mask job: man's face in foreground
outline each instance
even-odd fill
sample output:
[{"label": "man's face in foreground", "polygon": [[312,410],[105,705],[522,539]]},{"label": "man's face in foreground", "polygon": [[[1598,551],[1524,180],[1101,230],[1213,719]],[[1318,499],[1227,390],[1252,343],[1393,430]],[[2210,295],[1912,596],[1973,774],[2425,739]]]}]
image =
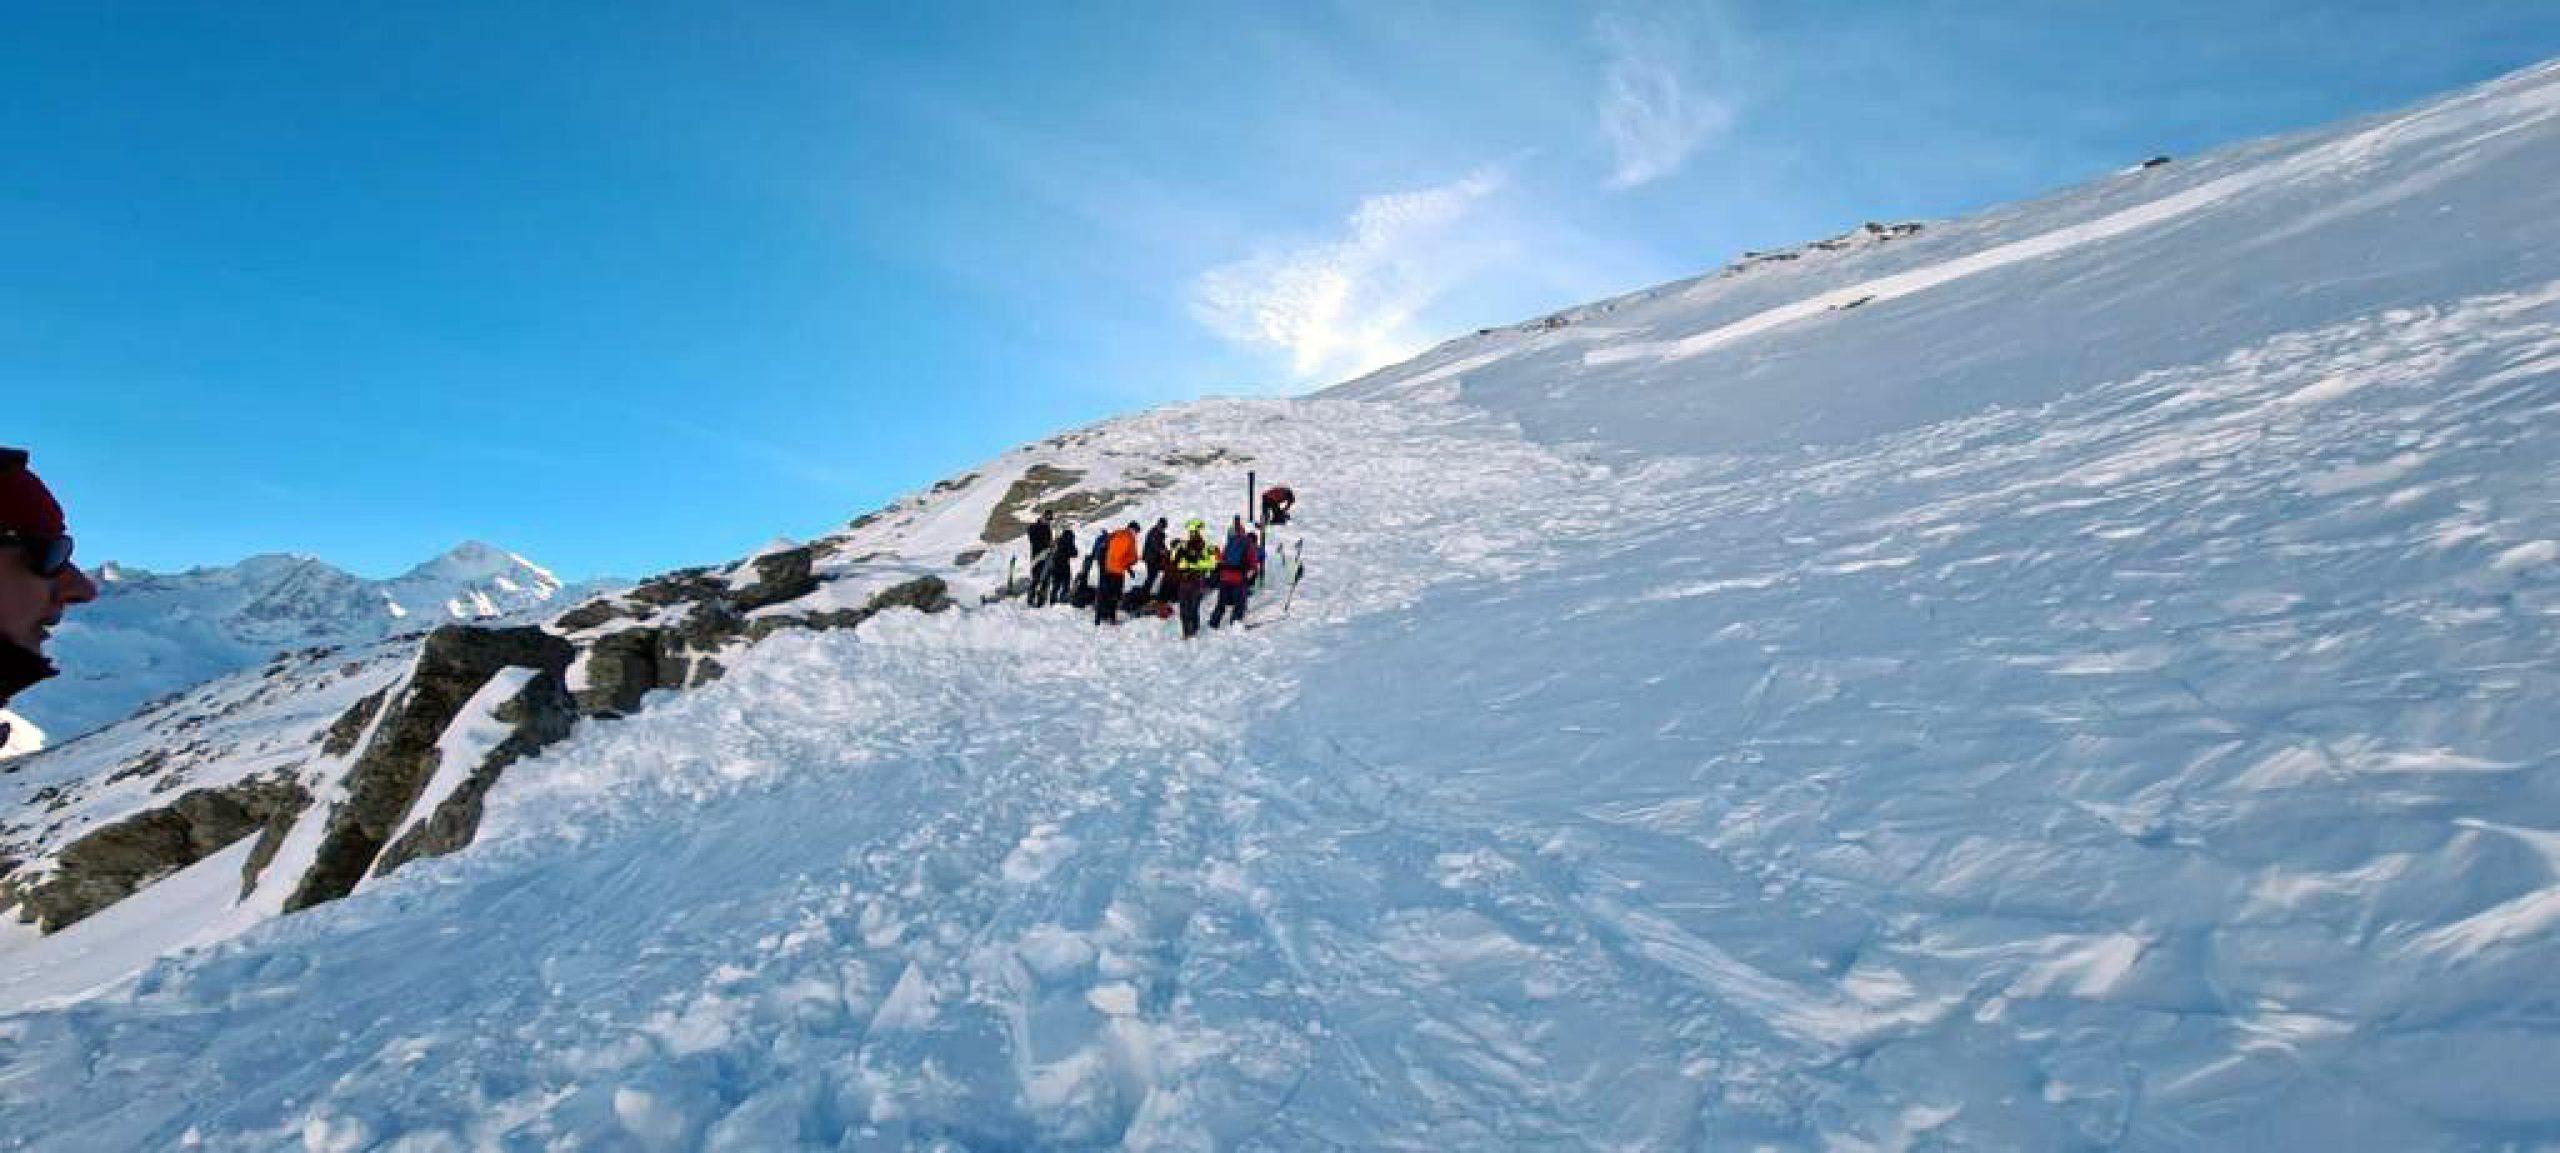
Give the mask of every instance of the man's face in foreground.
[{"label": "man's face in foreground", "polygon": [[30,652],[41,654],[52,630],[68,607],[95,599],[97,588],[76,564],[69,564],[51,578],[35,572],[37,561],[26,548],[12,542],[0,541],[0,638]]}]

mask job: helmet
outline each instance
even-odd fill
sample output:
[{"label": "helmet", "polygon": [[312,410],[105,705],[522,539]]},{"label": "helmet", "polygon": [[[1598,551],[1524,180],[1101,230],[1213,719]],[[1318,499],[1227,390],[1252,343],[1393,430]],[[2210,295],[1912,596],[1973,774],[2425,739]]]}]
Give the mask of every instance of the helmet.
[{"label": "helmet", "polygon": [[1186,531],[1194,533],[1204,532],[1206,526],[1203,520],[1195,518],[1187,521],[1186,526]]}]

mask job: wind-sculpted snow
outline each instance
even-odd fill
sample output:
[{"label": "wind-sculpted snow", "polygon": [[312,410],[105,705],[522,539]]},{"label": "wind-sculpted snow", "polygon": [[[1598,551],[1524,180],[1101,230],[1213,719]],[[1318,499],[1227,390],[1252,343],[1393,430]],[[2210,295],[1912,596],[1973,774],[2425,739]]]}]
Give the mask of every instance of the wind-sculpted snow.
[{"label": "wind-sculpted snow", "polygon": [[[854,1149],[2521,1148],[2560,1144],[2560,593],[2560,273],[2552,258],[2550,68],[2394,118],[2151,170],[2043,204],[1778,261],[1464,340],[1325,400],[1200,403],[1107,423],[1013,453],[811,546],[830,606],[919,573],[948,574],[964,612],[883,614],[720,653],[726,673],[517,761],[488,795],[478,842],[77,1001],[0,1016],[0,1146],[60,1149]],[[1285,619],[1184,644],[1162,620],[1098,630],[1082,614],[979,600],[1019,557],[1009,523],[1051,498],[1111,520],[1228,516],[1246,467],[1298,490],[1307,575]],[[2096,221],[2075,243],[1902,282],[1908,294],[1676,348],[1773,307]],[[156,892],[194,893],[239,862],[219,855],[98,916],[105,943],[135,932]]]},{"label": "wind-sculpted snow", "polygon": [[[2560,285],[2291,336],[2205,364],[1885,440],[1853,453],[1717,463],[1645,493],[1566,548],[1579,562],[1510,582],[1452,589],[1416,609],[1415,624],[1313,669],[1274,738],[1399,816],[1387,853],[1352,863],[1328,846],[1271,860],[1272,872],[1326,880],[1291,891],[1294,914],[1339,928],[1321,969],[1369,976],[1346,986],[1368,1017],[1429,1017],[1386,972],[1412,959],[1378,951],[1380,874],[1436,869],[1462,908],[1407,914],[1471,927],[1448,967],[1502,1036],[1549,1036],[1595,993],[1557,976],[1583,961],[1594,984],[1648,1005],[1609,1032],[1651,1072],[1610,1071],[1625,1100],[1661,1101],[1691,1128],[1611,1133],[1660,1148],[1777,1142],[1887,1147],[1918,1135],[1961,1147],[2422,1148],[2560,1138],[2560,1105],[2544,1084],[2560,1053],[2549,1008],[2560,995],[2560,572],[2543,557],[2560,533]],[[1379,1042],[1372,1067],[1430,1067],[1431,1045]],[[1345,1077],[1309,1087],[1331,1116],[1372,1091]],[[1518,1107],[1496,1079],[1459,1114]]]}]

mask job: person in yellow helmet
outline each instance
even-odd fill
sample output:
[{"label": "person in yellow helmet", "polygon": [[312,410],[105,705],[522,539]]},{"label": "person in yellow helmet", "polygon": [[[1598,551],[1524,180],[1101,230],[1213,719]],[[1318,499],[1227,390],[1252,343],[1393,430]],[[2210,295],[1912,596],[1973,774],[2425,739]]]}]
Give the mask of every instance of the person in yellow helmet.
[{"label": "person in yellow helmet", "polygon": [[1171,550],[1172,575],[1184,639],[1195,638],[1200,630],[1200,607],[1203,596],[1216,564],[1216,554],[1205,538],[1205,522],[1194,518],[1186,525],[1186,537]]}]

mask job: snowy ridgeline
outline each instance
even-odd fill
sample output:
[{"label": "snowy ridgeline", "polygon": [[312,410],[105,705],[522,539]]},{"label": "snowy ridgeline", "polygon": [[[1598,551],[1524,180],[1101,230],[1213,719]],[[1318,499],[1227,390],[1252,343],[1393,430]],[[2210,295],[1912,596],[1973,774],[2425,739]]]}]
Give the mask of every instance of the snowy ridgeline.
[{"label": "snowy ridgeline", "polygon": [[[0,1018],[0,1130],[53,1148],[1723,1148],[2408,1148],[2560,1142],[2560,776],[2560,259],[2560,74],[2542,69],[2388,120],[2129,173],[2049,201],[1753,268],[1466,340],[1324,398],[1179,406],[1028,447],[820,544],[818,600],[849,604],[916,573],[946,578],[965,607],[721,649],[722,676],[577,731],[506,773],[467,852],[418,862],[301,916],[224,928],[220,855],[41,942],[0,941],[0,987],[27,1010]],[[1079,523],[1216,513],[1247,466],[1298,488],[1309,573],[1283,622],[1182,645],[1157,621],[1100,633],[1072,613],[977,603],[1019,553],[1017,511],[1062,501]],[[246,932],[75,1003],[59,1001],[176,942]],[[493,734],[458,724],[443,739],[473,753]]]},{"label": "snowy ridgeline", "polygon": [[545,568],[486,543],[466,542],[394,579],[362,579],[310,556],[254,556],[235,565],[162,574],[109,563],[99,569],[100,600],[67,615],[50,648],[65,675],[22,694],[14,705],[58,744],[123,719],[143,704],[264,662],[291,649],[363,645],[397,633],[421,632],[447,622],[539,617],[615,585],[614,581],[565,585]]}]

